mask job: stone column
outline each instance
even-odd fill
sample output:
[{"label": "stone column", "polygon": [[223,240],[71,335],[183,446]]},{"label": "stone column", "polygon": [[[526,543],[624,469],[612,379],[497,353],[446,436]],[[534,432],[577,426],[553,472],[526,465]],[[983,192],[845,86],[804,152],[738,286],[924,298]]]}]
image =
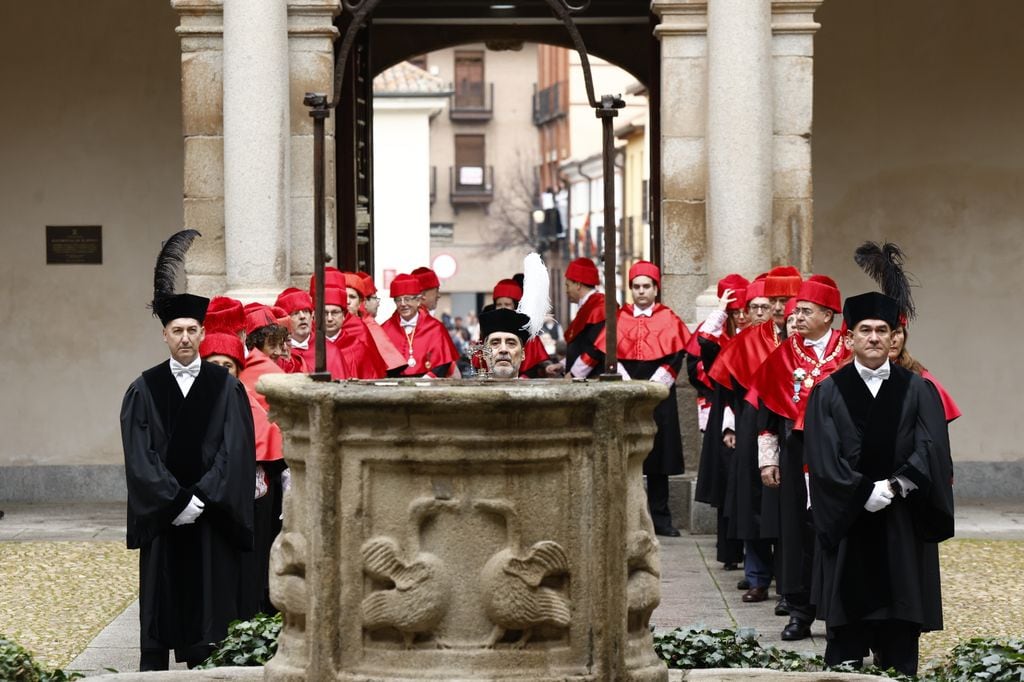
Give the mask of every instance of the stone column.
[{"label": "stone column", "polygon": [[661,42],[661,139],[652,143],[661,145],[661,225],[651,229],[661,229],[662,251],[662,294],[664,302],[687,320],[693,320],[694,301],[706,285],[707,271],[706,215],[705,211],[707,163],[705,140],[707,105],[707,2],[703,0],[653,0],[652,11],[661,18],[653,33]]},{"label": "stone column", "polygon": [[805,273],[812,270],[813,204],[811,149],[811,139],[813,112],[813,38],[820,25],[814,21],[814,13],[823,0],[786,0],[772,2],[772,62],[774,97],[774,198],[771,249],[773,264],[793,264]]},{"label": "stone column", "polygon": [[248,0],[244,2],[226,2],[224,6],[223,101],[224,159],[224,232],[227,294],[245,300],[271,301],[287,284],[290,273],[289,176],[290,159],[288,17],[286,0]]},{"label": "stone column", "polygon": [[181,41],[181,72],[184,160],[183,226],[198,229],[204,235],[194,243],[189,252],[187,264],[188,291],[210,296],[225,291],[224,265],[225,260],[224,231],[222,68],[222,0],[173,0],[172,5],[181,17],[177,32]]},{"label": "stone column", "polygon": [[771,40],[771,4],[766,0],[710,0],[708,10],[708,289],[698,301],[698,308],[714,304],[715,284],[725,274],[737,272],[752,276],[768,268],[770,261],[770,232],[772,221],[772,132],[773,128]]},{"label": "stone column", "polygon": [[[290,244],[292,284],[305,290],[314,267],[313,232],[314,189],[313,168],[313,127],[308,108],[302,102],[305,92],[321,92],[333,98],[334,42],[339,33],[332,21],[340,10],[339,0],[290,0],[288,8],[288,44],[291,88],[289,97],[291,148],[290,217],[291,227]],[[326,120],[325,151],[326,252],[332,255],[336,252],[336,234],[335,129],[336,111]]]}]

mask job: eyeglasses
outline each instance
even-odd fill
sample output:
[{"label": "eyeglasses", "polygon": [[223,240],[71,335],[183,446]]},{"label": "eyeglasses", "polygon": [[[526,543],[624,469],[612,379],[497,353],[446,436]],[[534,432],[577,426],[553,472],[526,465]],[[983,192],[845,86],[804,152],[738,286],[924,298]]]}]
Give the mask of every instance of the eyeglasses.
[{"label": "eyeglasses", "polygon": [[379,301],[379,297],[375,295],[374,295],[367,297],[366,301],[367,300],[370,301]]},{"label": "eyeglasses", "polygon": [[395,303],[399,305],[409,304],[418,302],[422,296],[415,295],[417,296],[399,296],[394,298]]},{"label": "eyeglasses", "polygon": [[325,317],[337,317],[344,316],[345,310],[343,309],[334,309],[330,310],[324,310]]},{"label": "eyeglasses", "polygon": [[765,312],[767,311],[772,307],[768,304],[752,304],[747,306],[750,311],[755,312]]}]

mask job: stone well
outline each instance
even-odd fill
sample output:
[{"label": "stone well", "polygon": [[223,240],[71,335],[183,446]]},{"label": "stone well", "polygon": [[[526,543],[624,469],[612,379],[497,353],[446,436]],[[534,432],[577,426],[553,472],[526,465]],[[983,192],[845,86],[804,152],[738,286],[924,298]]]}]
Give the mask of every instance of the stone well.
[{"label": "stone well", "polygon": [[271,560],[271,598],[285,615],[278,653],[265,669],[268,680],[667,680],[667,670],[653,652],[648,618],[659,601],[659,555],[643,487],[641,468],[654,436],[653,408],[668,392],[652,382],[571,383],[562,381],[487,382],[483,381],[314,383],[302,375],[265,376],[260,385],[285,436],[285,454],[292,471],[292,487],[285,499],[284,528],[274,544]]}]

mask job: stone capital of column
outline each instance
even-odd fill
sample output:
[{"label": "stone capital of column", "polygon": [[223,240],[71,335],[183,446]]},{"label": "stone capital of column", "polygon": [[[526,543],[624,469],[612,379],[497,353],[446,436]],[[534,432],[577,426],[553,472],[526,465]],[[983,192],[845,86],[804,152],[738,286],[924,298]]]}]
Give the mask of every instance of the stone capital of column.
[{"label": "stone capital of column", "polygon": [[662,20],[654,29],[654,36],[660,39],[666,36],[705,36],[707,32],[707,0],[652,0],[652,11]]},{"label": "stone capital of column", "polygon": [[189,51],[201,49],[209,49],[215,44],[209,38],[220,39],[223,35],[223,0],[171,0],[171,6],[180,15],[180,23],[176,30],[177,34],[183,42],[183,51]]},{"label": "stone capital of column", "polygon": [[289,28],[289,35],[294,36],[317,37],[326,37],[332,40],[339,35],[338,29],[333,25],[333,20],[341,11],[339,0],[291,0],[288,4]]},{"label": "stone capital of column", "polygon": [[821,27],[814,19],[814,13],[823,4],[824,0],[772,0],[772,29],[774,34],[808,34],[812,35]]}]

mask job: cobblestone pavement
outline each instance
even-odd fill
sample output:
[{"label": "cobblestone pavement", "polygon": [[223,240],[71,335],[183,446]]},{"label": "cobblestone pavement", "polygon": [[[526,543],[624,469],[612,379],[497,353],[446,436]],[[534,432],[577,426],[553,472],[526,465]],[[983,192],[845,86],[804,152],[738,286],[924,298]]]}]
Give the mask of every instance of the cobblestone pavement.
[{"label": "cobblestone pavement", "polygon": [[[942,545],[943,585],[947,631],[925,635],[922,641],[922,653],[943,651],[959,638],[980,634],[1014,634],[1024,620],[1024,601],[1011,578],[1024,570],[1024,538],[1024,502],[1016,504],[959,503],[957,517],[957,539]],[[660,629],[697,625],[712,627],[755,627],[761,643],[809,653],[824,652],[824,626],[816,622],[811,638],[797,642],[781,642],[779,635],[787,619],[773,615],[774,600],[745,605],[735,583],[742,578],[742,571],[725,571],[714,559],[714,537],[684,535],[679,538],[662,538],[662,603],[653,615],[653,624]],[[124,504],[52,505],[7,505],[5,517],[0,522],[0,552],[20,543],[60,542],[101,544],[124,539]],[[125,672],[138,668],[138,604],[134,601],[115,617],[102,630],[66,668],[99,674],[106,667]],[[52,613],[52,594],[32,595],[14,586],[16,607],[27,613]],[[104,578],[136,589],[137,571],[125,567],[118,576],[103,572]],[[72,575],[64,589],[71,591],[96,583],[88,570],[76,578]],[[115,603],[114,590],[92,590],[98,594],[109,594]]]}]

